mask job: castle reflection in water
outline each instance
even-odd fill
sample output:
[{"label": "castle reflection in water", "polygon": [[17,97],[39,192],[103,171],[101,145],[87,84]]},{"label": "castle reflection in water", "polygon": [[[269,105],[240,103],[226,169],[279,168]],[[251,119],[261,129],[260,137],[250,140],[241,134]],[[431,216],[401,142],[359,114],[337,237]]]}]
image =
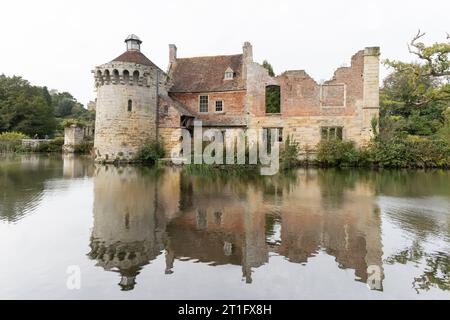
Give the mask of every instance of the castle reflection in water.
[{"label": "castle reflection in water", "polygon": [[[142,267],[161,255],[165,254],[166,266],[162,273],[170,274],[177,271],[177,263],[187,260],[193,260],[213,266],[230,264],[241,266],[243,280],[252,284],[252,271],[269,262],[269,255],[275,254],[283,256],[292,263],[306,263],[321,250],[334,257],[339,267],[354,269],[356,281],[367,282],[371,289],[382,290],[383,277],[380,212],[375,202],[374,193],[369,184],[357,181],[350,182],[350,188],[343,187],[345,181],[333,181],[328,172],[325,180],[320,171],[304,170],[296,171],[294,176],[289,174],[260,178],[187,174],[178,168],[154,169],[128,166],[120,167],[99,165],[94,168],[94,222],[88,256],[106,270],[120,273],[122,290],[132,290]],[[345,179],[344,175],[336,175],[336,179]]]}]

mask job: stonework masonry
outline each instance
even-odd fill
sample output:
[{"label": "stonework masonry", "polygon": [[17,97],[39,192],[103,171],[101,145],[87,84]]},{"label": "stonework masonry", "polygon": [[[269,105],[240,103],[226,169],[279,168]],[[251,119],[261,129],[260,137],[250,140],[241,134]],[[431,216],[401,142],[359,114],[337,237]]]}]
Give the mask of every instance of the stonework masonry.
[{"label": "stonework masonry", "polygon": [[73,125],[66,127],[64,131],[64,138],[63,153],[75,153],[75,147],[85,142],[88,138],[92,138],[93,134],[93,126],[85,126],[77,125],[73,124]]},{"label": "stonework masonry", "polygon": [[[94,149],[97,161],[131,161],[139,148],[147,141],[158,139],[163,143],[168,153],[179,141],[182,129],[192,129],[193,119],[203,121],[203,126],[209,128],[239,128],[282,128],[283,140],[290,136],[304,149],[313,150],[322,138],[322,128],[339,128],[342,132],[342,139],[351,140],[361,147],[372,138],[372,119],[379,116],[379,59],[380,51],[378,47],[368,47],[352,56],[350,66],[338,68],[331,79],[319,84],[303,70],[290,70],[274,77],[269,76],[267,70],[253,60],[253,48],[249,42],[244,43],[242,54],[235,55],[186,58],[178,58],[176,45],[169,45],[169,65],[167,73],[162,71],[140,52],[140,39],[132,34],[127,40],[127,51],[112,61],[95,68],[94,73],[97,91],[95,137]],[[278,86],[280,90],[280,113],[272,114],[266,112],[266,90],[268,86]],[[204,101],[200,111],[200,99],[202,95]]]}]

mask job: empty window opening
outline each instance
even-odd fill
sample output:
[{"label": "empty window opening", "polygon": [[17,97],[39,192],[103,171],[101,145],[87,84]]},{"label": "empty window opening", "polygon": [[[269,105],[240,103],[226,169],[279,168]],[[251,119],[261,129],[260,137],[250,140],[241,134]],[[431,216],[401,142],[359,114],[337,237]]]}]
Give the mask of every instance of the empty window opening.
[{"label": "empty window opening", "polygon": [[132,110],[132,104],[133,104],[131,99],[129,100],[128,101],[128,107],[127,108],[128,112],[131,112]]},{"label": "empty window opening", "polygon": [[139,75],[140,77],[139,70],[138,72],[137,70],[133,72],[133,82],[136,86],[138,84],[139,80]]},{"label": "empty window opening", "polygon": [[266,87],[266,92],[265,96],[266,100],[266,106],[265,104],[266,109],[266,113],[280,113],[280,86],[272,85]]},{"label": "empty window opening", "polygon": [[106,84],[110,84],[111,80],[110,74],[109,70],[105,70],[105,80]]},{"label": "empty window opening", "polygon": [[99,85],[103,85],[104,84],[104,80],[102,74],[102,73],[99,69],[97,72],[97,80]]},{"label": "empty window opening", "polygon": [[130,75],[128,70],[124,70],[123,73],[123,80],[125,84],[128,84],[129,83]]},{"label": "empty window opening", "polygon": [[[279,142],[283,142],[283,128],[263,128],[264,132],[265,130],[265,135],[263,135],[263,139],[265,139],[265,144],[268,152],[271,152],[271,150],[273,143]],[[273,141],[272,140],[272,130],[276,130],[275,133],[276,131],[278,135],[277,140]]]},{"label": "empty window opening", "polygon": [[113,69],[113,78],[115,83],[119,83],[120,78],[119,73],[119,71],[115,69],[114,71]]}]

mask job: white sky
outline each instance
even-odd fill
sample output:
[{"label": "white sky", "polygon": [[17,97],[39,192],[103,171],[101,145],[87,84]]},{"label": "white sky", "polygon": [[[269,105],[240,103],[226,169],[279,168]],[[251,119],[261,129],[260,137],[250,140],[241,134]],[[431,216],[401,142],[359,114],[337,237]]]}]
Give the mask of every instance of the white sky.
[{"label": "white sky", "polygon": [[412,0],[406,1],[384,0],[370,1],[354,0],[286,1],[282,0],[228,1],[148,1],[140,0],[51,1],[2,0],[0,8],[0,74],[23,76],[33,84],[70,92],[83,104],[95,98],[91,71],[94,66],[110,61],[125,50],[124,40],[129,33],[136,33],[143,41],[142,52],[165,71],[168,63],[168,43],[177,44],[179,57],[241,53],[244,40],[253,43],[254,59],[260,63],[265,58],[272,64],[277,74],[290,69],[304,69],[316,80],[327,79],[332,76],[334,69],[344,64],[349,64],[351,55],[366,46],[381,46],[382,58],[412,60],[405,45],[419,28],[427,33],[426,41],[431,43],[444,40],[446,31],[450,32],[450,0]]}]

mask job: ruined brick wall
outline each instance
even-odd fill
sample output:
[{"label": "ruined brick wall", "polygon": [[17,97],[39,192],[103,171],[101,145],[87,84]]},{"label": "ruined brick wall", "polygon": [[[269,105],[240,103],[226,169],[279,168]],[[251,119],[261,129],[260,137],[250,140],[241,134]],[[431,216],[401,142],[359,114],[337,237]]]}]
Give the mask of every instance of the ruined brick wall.
[{"label": "ruined brick wall", "polygon": [[[367,48],[358,52],[351,58],[351,67],[342,67],[336,70],[332,79],[320,85],[315,81],[304,71],[288,71],[277,77],[270,77],[265,69],[260,65],[252,61],[247,62],[247,92],[246,107],[249,112],[247,120],[249,128],[278,127],[283,128],[283,137],[291,136],[298,142],[302,148],[314,148],[321,140],[320,127],[343,127],[343,138],[354,141],[359,145],[366,143],[372,136],[371,119],[378,116],[379,108],[379,48]],[[265,114],[265,90],[267,85],[280,85],[280,114]]]},{"label": "ruined brick wall", "polygon": [[336,70],[332,79],[320,85],[303,70],[286,71],[281,75],[275,78],[269,77],[267,73],[257,64],[253,63],[249,70],[248,81],[248,92],[252,99],[249,105],[249,111],[256,116],[265,116],[265,88],[269,85],[279,85],[281,92],[281,114],[286,117],[290,116],[349,115],[354,114],[358,103],[362,102],[363,96],[363,70],[364,52],[360,51],[352,57],[352,62],[351,67],[343,67]]}]

